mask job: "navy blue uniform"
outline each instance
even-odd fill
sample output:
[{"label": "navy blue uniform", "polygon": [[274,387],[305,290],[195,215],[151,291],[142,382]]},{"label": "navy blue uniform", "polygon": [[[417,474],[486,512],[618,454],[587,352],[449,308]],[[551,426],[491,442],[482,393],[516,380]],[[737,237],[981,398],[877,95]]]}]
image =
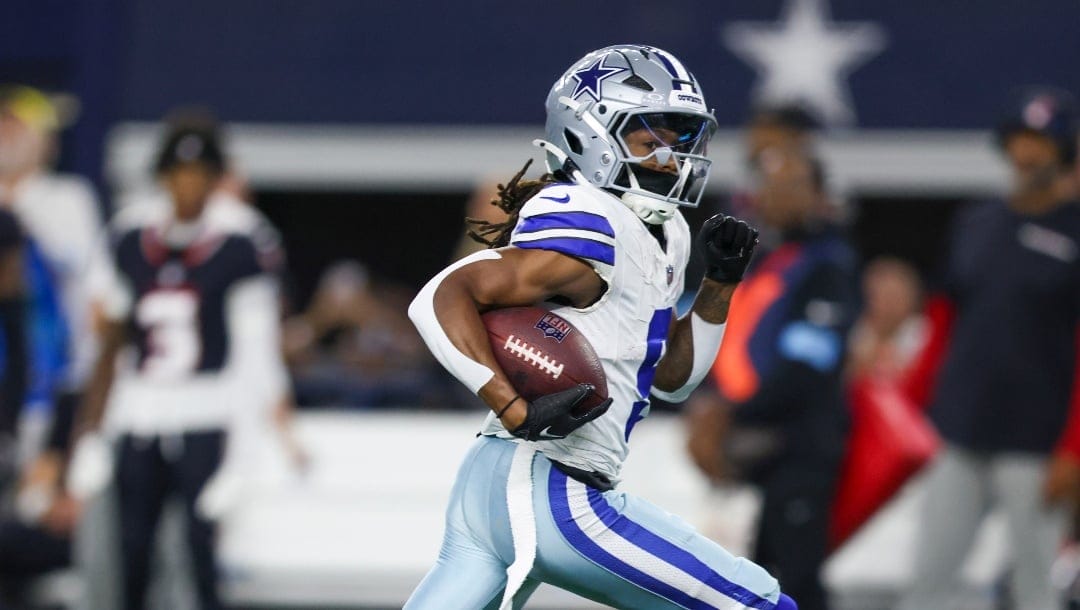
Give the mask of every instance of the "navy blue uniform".
[{"label": "navy blue uniform", "polygon": [[[120,496],[121,536],[125,582],[125,608],[135,609],[144,607],[154,535],[165,498],[177,492],[186,507],[188,537],[201,609],[219,609],[214,552],[215,525],[200,515],[195,506],[202,489],[221,464],[226,438],[226,423],[234,395],[224,375],[236,340],[230,336],[229,298],[240,285],[272,269],[279,257],[275,249],[261,249],[246,235],[206,232],[186,247],[172,247],[164,241],[157,226],[129,229],[114,241],[115,272],[129,292],[130,302],[125,322],[138,353],[135,382],[142,388],[141,398],[123,406],[129,422],[144,422],[146,414],[184,423],[171,430],[147,431],[129,423],[120,441],[116,477]],[[201,419],[189,417],[200,408],[208,415]],[[187,404],[165,404],[181,395]]]},{"label": "navy blue uniform", "polygon": [[[25,322],[25,305],[20,295],[11,295],[0,300],[0,445],[5,444],[5,436],[14,437],[18,416],[24,402],[27,382],[27,352]],[[25,240],[24,235],[15,218],[10,212],[0,210],[0,257],[7,257],[22,250]],[[5,481],[4,453],[6,449],[0,446],[0,485]]]},{"label": "navy blue uniform", "polygon": [[855,306],[854,256],[847,244],[832,229],[795,236],[756,262],[734,298],[725,338],[712,375],[725,399],[737,405],[735,420],[743,426],[775,430],[782,439],[772,459],[788,458],[832,466],[842,458],[847,428],[847,417],[841,376],[846,336],[854,320]]},{"label": "navy blue uniform", "polygon": [[1007,451],[1050,455],[1066,425],[1075,364],[1075,341],[1080,313],[1080,203],[1066,204],[1040,217],[1021,215],[998,201],[966,209],[957,220],[947,271],[947,288],[956,305],[957,315],[931,413],[943,436],[956,445],[976,451]]},{"label": "navy blue uniform", "polygon": [[268,270],[269,260],[266,254],[261,255],[249,238],[239,235],[212,235],[199,240],[190,247],[175,250],[166,245],[155,228],[141,228],[129,231],[120,237],[116,246],[116,267],[134,290],[134,314],[129,321],[139,355],[140,368],[144,367],[157,351],[168,347],[155,344],[153,315],[144,315],[146,299],[163,294],[184,295],[197,303],[191,321],[201,347],[188,372],[199,373],[218,371],[224,366],[228,354],[229,340],[226,328],[225,302],[228,291],[239,282]]},{"label": "navy blue uniform", "polygon": [[[855,312],[854,257],[849,247],[835,231],[829,229],[788,236],[784,244],[757,262],[734,295],[723,345],[713,371],[719,390],[734,406],[733,423],[744,439],[751,428],[759,440],[742,458],[743,475],[762,489],[764,499],[753,560],[777,573],[788,593],[806,610],[820,610],[827,606],[819,572],[826,556],[829,513],[846,440],[848,418],[841,377],[847,336]],[[740,442],[736,432],[727,441],[729,447]]]}]

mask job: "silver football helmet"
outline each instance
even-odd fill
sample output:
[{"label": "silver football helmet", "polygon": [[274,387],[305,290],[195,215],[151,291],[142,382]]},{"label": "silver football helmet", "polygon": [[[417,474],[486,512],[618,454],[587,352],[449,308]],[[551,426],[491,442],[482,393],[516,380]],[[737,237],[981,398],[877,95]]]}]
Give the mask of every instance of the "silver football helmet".
[{"label": "silver football helmet", "polygon": [[657,48],[640,45],[617,45],[591,52],[573,65],[553,86],[546,100],[546,139],[534,142],[545,150],[548,171],[562,170],[578,181],[621,193],[620,198],[645,222],[659,225],[672,217],[679,205],[697,207],[703,192],[712,162],[706,157],[706,145],[716,129],[716,119],[706,105],[695,77],[672,55]]}]

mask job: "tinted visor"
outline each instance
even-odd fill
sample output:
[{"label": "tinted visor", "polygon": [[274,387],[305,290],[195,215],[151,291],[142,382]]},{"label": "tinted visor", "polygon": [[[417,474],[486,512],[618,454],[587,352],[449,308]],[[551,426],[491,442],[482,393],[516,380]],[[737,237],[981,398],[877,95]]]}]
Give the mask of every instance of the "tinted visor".
[{"label": "tinted visor", "polygon": [[630,115],[621,125],[617,126],[617,138],[628,157],[641,159],[650,155],[652,149],[665,147],[676,153],[702,155],[706,153],[707,143],[712,134],[714,123],[708,118],[690,114],[673,113],[647,113]]}]

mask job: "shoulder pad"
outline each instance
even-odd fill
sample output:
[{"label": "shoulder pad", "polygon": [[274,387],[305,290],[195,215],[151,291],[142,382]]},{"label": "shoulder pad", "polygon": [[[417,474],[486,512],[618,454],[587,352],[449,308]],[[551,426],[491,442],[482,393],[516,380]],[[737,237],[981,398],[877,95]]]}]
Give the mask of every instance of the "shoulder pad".
[{"label": "shoulder pad", "polygon": [[166,199],[154,197],[136,201],[122,208],[113,215],[108,224],[108,229],[112,234],[119,235],[125,232],[165,221],[170,216],[169,205]]},{"label": "shoulder pad", "polygon": [[547,249],[590,261],[606,280],[606,273],[615,263],[615,231],[607,215],[607,204],[591,189],[572,184],[554,184],[544,189],[525,204],[519,213],[519,219],[511,237],[511,244],[520,248]]},{"label": "shoulder pad", "polygon": [[520,214],[521,217],[552,212],[581,211],[591,212],[600,215],[606,215],[608,203],[605,199],[611,198],[606,193],[593,188],[572,183],[554,183],[545,187],[524,204]]}]

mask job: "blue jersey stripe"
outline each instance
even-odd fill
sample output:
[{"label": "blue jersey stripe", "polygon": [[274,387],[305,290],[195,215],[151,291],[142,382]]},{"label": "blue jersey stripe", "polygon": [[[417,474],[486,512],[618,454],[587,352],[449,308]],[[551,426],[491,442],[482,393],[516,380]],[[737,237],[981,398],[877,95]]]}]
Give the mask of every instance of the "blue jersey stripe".
[{"label": "blue jersey stripe", "polygon": [[603,497],[600,491],[590,487],[587,493],[594,512],[608,528],[632,544],[689,574],[711,588],[749,608],[764,610],[773,610],[776,605],[768,600],[725,578],[691,553],[675,545],[616,511]]},{"label": "blue jersey stripe", "polygon": [[517,233],[528,233],[551,229],[577,229],[595,232],[614,238],[615,234],[608,220],[600,215],[587,212],[574,211],[576,212],[556,212],[536,215],[524,218],[517,229]]},{"label": "blue jersey stripe", "polygon": [[552,467],[549,478],[549,499],[552,515],[561,532],[569,544],[589,560],[637,586],[690,610],[720,610],[710,604],[694,598],[680,590],[622,561],[601,547],[582,531],[573,518],[566,493],[567,476],[557,469]]},{"label": "blue jersey stripe", "polygon": [[610,265],[615,265],[615,251],[614,246],[600,242],[583,238],[571,237],[554,237],[530,241],[512,242],[514,246],[524,249],[541,249],[554,251],[573,256],[593,260]]},{"label": "blue jersey stripe", "polygon": [[656,371],[656,367],[662,354],[669,330],[672,317],[672,309],[659,309],[654,312],[649,324],[646,340],[646,355],[638,370],[637,377],[637,387],[640,399],[632,405],[630,416],[627,421],[624,432],[624,438],[628,441],[634,426],[644,418],[644,409],[649,406],[649,396]]}]

